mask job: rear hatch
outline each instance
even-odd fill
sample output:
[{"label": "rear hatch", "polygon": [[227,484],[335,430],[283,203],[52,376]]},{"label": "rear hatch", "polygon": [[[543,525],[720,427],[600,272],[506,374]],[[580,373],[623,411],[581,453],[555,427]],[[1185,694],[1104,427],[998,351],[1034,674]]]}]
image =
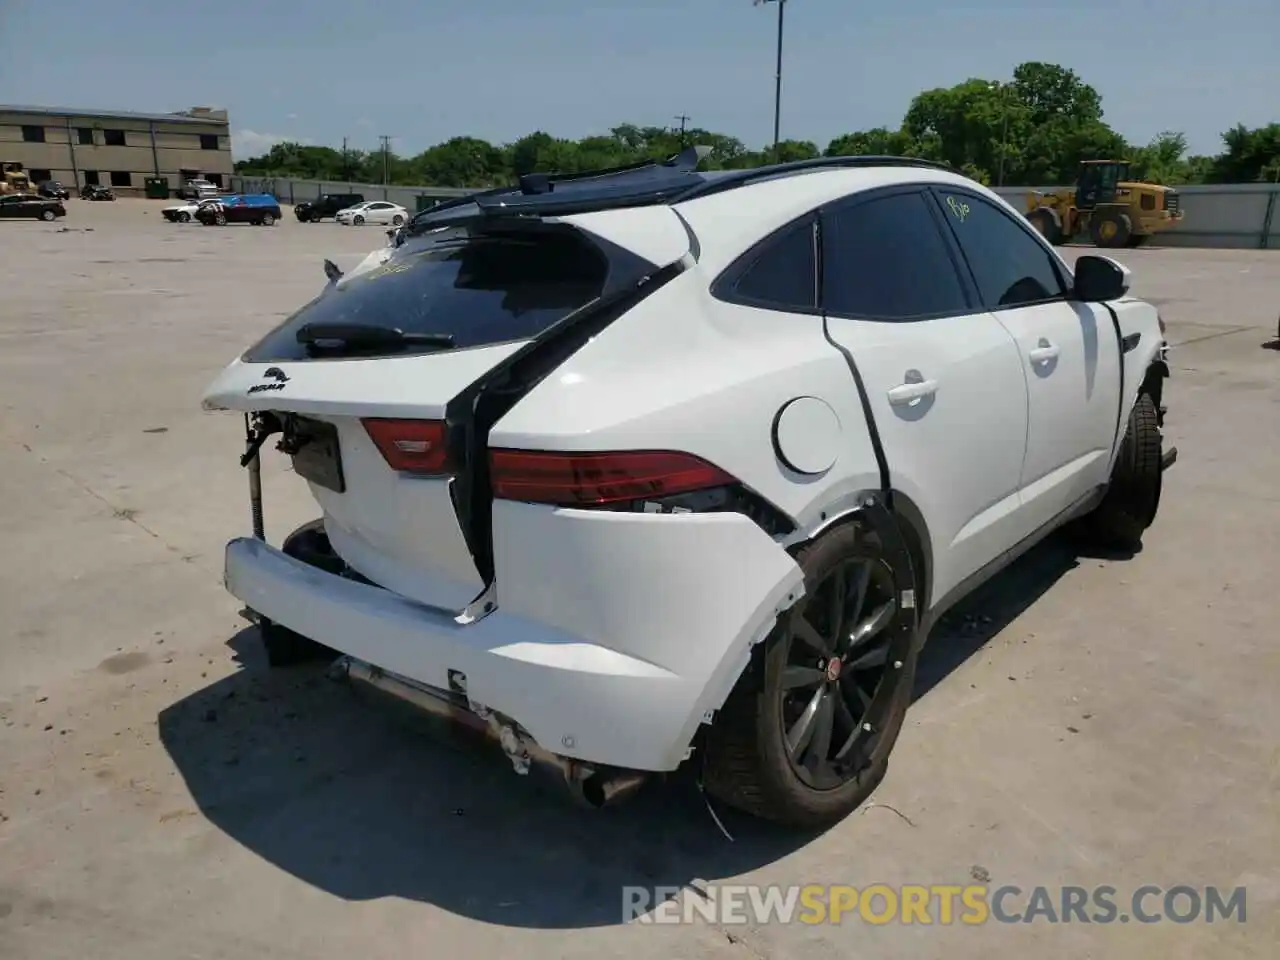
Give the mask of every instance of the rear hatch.
[{"label": "rear hatch", "polygon": [[491,568],[477,558],[477,535],[464,504],[469,456],[458,445],[485,378],[534,342],[542,342],[573,319],[689,253],[689,236],[678,216],[666,206],[548,218],[475,216],[403,237],[387,261],[370,270],[331,281],[325,290],[231,364],[205,393],[204,408],[271,413],[284,427],[284,448],[322,506],[333,548],[358,572],[386,588],[432,606],[458,611],[483,591]]}]

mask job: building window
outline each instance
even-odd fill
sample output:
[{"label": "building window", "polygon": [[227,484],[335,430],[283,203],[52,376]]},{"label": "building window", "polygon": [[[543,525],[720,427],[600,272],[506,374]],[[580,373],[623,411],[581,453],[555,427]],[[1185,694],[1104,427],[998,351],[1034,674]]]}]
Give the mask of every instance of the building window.
[{"label": "building window", "polygon": [[219,137],[215,134],[199,134],[200,146],[202,150],[219,150]]},{"label": "building window", "polygon": [[131,187],[131,173],[122,171],[110,171],[110,182],[113,187]]},{"label": "building window", "polygon": [[220,189],[223,187],[223,179],[221,173],[208,173],[205,178],[216,187]]},{"label": "building window", "polygon": [[93,129],[86,127],[77,128],[78,143],[81,145],[86,145],[90,146],[94,145]]},{"label": "building window", "polygon": [[22,125],[22,137],[24,142],[45,143],[45,130],[43,126],[29,125]]},{"label": "building window", "polygon": [[105,145],[110,146],[126,146],[125,131],[116,129],[104,129],[103,132]]},{"label": "building window", "polygon": [[89,186],[96,186],[100,184],[99,172],[96,170],[83,170],[84,185]]},{"label": "building window", "polygon": [[33,169],[28,170],[27,172],[32,183],[38,184],[53,179],[51,170],[47,169]]}]

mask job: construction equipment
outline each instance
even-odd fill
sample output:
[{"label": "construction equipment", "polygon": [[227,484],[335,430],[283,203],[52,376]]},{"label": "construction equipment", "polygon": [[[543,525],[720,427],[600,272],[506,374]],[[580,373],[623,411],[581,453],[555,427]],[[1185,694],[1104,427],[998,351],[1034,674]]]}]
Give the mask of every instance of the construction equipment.
[{"label": "construction equipment", "polygon": [[29,193],[34,191],[29,176],[25,171],[22,163],[14,161],[0,161],[0,194]]},{"label": "construction equipment", "polygon": [[1178,192],[1166,186],[1129,180],[1130,162],[1118,160],[1093,160],[1081,162],[1077,184],[1073,187],[1045,193],[1033,190],[1028,196],[1026,218],[1054,245],[1066,242],[1085,233],[1097,248],[1139,247],[1151,236],[1182,221],[1183,215]]}]

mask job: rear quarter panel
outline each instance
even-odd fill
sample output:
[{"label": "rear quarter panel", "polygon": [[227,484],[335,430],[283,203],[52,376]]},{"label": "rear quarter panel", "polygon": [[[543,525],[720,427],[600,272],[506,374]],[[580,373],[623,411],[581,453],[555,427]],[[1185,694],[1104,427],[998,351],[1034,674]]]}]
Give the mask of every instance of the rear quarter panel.
[{"label": "rear quarter panel", "polygon": [[[492,428],[490,446],[523,449],[608,451],[633,449],[676,450],[695,454],[724,469],[792,518],[802,530],[818,525],[835,506],[879,486],[878,469],[853,378],[842,355],[825,340],[822,317],[735,306],[714,299],[708,292],[710,278],[697,266],[659,290],[605,330],[537,386]],[[808,396],[820,398],[836,412],[839,422],[831,468],[813,476],[790,470],[776,455],[773,440],[774,419],[791,399]]]}]

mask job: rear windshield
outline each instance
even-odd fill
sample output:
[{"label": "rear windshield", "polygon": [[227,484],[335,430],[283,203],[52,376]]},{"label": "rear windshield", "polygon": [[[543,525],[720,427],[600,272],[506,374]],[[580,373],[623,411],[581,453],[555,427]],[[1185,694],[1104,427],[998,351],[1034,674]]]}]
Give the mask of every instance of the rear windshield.
[{"label": "rear windshield", "polygon": [[[393,261],[331,289],[300,309],[244,355],[248,363],[312,359],[308,346],[297,342],[298,331],[308,324],[355,324],[394,328],[410,334],[444,334],[452,337],[454,350],[532,338],[572,312],[603,294],[610,265],[600,250],[573,232],[540,232],[535,235],[469,236],[452,230],[448,234],[423,237],[399,252]],[[393,355],[439,350],[439,346],[406,345]]]}]

